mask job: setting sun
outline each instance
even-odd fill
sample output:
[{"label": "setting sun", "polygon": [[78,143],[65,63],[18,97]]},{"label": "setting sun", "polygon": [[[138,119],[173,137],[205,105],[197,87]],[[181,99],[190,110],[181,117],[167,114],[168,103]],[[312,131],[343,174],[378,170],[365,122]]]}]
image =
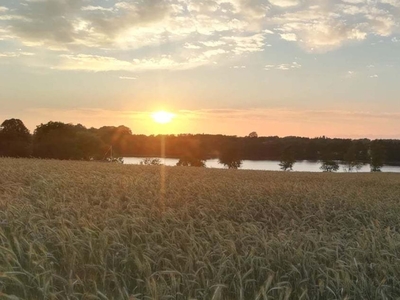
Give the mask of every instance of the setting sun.
[{"label": "setting sun", "polygon": [[175,116],[175,115],[169,112],[161,111],[159,111],[152,114],[152,117],[154,121],[161,124],[165,124],[170,123]]}]

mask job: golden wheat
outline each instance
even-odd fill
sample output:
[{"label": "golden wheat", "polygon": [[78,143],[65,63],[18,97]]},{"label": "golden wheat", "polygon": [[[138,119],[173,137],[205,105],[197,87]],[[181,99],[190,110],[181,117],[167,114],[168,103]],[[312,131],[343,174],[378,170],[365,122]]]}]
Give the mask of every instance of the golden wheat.
[{"label": "golden wheat", "polygon": [[149,166],[129,166],[99,163],[14,159],[0,159],[0,299],[244,299],[395,299],[400,297],[400,174],[324,174],[226,170]]}]

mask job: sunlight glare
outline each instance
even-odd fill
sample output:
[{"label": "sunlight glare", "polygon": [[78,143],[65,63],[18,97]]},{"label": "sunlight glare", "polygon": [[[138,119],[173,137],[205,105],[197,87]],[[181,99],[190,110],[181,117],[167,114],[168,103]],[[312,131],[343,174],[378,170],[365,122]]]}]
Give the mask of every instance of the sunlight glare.
[{"label": "sunlight glare", "polygon": [[152,117],[154,121],[161,124],[165,124],[170,123],[175,116],[175,115],[169,112],[161,111],[159,111],[152,114]]}]

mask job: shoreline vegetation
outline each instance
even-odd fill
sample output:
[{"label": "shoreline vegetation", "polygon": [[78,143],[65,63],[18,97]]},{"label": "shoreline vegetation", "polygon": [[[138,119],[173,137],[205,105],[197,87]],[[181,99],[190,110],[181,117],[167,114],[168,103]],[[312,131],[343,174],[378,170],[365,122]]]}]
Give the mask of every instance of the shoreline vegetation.
[{"label": "shoreline vegetation", "polygon": [[398,228],[400,221],[400,175],[391,173],[336,174],[326,173],[303,173],[223,170],[200,168],[163,168],[159,166],[147,166],[36,159],[0,159],[0,185],[0,298],[11,299],[170,299],[208,299],[221,300],[244,299],[392,299],[400,297],[400,271],[398,259],[400,252],[400,236]]},{"label": "shoreline vegetation", "polygon": [[240,168],[242,160],[279,160],[282,170],[290,171],[297,160],[319,160],[322,164],[321,169],[329,172],[338,170],[337,160],[345,162],[350,170],[356,169],[366,162],[371,165],[371,171],[379,171],[383,165],[400,165],[400,140],[338,139],[332,139],[324,136],[315,138],[291,137],[261,137],[255,132],[251,132],[248,136],[242,137],[221,135],[193,134],[147,136],[133,133],[127,126],[105,126],[98,129],[94,128],[87,128],[80,124],[76,125],[52,121],[45,124],[39,124],[32,135],[20,119],[10,119],[4,121],[0,127],[0,157],[29,157],[68,160],[117,160],[122,157],[158,157],[162,156],[179,158],[179,166],[204,166],[205,159],[217,159],[228,168]]}]

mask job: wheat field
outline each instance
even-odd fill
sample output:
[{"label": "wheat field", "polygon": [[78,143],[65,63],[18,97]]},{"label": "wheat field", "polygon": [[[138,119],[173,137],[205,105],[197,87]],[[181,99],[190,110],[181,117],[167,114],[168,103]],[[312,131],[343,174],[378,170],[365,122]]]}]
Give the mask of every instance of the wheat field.
[{"label": "wheat field", "polygon": [[0,162],[0,299],[230,299],[400,299],[400,174],[323,174],[228,170],[177,167],[131,166],[90,162],[75,162],[2,158]]}]

